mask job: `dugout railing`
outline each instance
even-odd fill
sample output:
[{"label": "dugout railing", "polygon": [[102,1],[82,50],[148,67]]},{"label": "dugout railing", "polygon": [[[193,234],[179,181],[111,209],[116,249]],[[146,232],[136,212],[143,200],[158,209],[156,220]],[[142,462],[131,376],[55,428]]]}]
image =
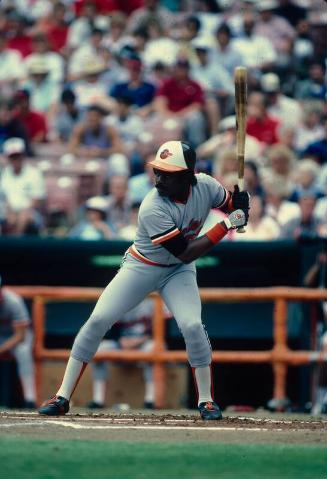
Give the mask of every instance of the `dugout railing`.
[{"label": "dugout railing", "polygon": [[[307,350],[293,350],[288,347],[287,312],[287,304],[291,301],[314,301],[327,300],[327,289],[313,289],[289,287],[248,288],[200,288],[200,293],[203,303],[225,302],[229,303],[253,301],[268,301],[273,303],[273,346],[271,350],[253,351],[212,351],[213,362],[226,363],[271,363],[273,371],[273,399],[282,401],[286,396],[287,371],[289,366],[303,365],[313,363],[327,361],[327,355],[317,351]],[[70,349],[50,349],[45,347],[45,336],[46,302],[83,301],[96,301],[103,290],[96,288],[25,286],[11,286],[9,289],[32,301],[32,315],[35,338],[34,347],[34,353],[36,368],[36,380],[38,400],[41,400],[42,382],[42,366],[44,361],[51,360],[65,361],[69,359]],[[131,361],[149,361],[154,363],[154,378],[156,395],[155,402],[158,408],[164,407],[165,387],[165,364],[171,362],[187,362],[187,356],[185,350],[165,350],[165,318],[163,312],[163,304],[159,294],[151,294],[155,301],[155,308],[153,320],[153,333],[154,347],[152,352],[146,352],[131,350],[122,350],[98,353],[94,356],[94,360]]]}]

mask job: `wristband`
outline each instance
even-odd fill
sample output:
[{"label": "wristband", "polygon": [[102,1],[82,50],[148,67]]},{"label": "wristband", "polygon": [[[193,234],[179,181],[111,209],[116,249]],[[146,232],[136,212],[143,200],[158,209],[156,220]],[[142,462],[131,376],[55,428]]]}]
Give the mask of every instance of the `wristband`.
[{"label": "wristband", "polygon": [[218,223],[206,233],[205,234],[211,242],[215,245],[220,242],[227,233],[228,231],[226,227],[221,223]]}]

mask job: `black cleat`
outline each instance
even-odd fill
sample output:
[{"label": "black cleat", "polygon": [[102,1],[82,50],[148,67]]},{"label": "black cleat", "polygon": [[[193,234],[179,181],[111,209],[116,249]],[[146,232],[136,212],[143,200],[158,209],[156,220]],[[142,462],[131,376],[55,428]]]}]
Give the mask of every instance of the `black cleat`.
[{"label": "black cleat", "polygon": [[211,401],[206,401],[208,402],[203,402],[199,404],[198,408],[202,419],[205,420],[218,420],[222,419],[222,414],[219,407],[215,402]]},{"label": "black cleat", "polygon": [[102,409],[104,408],[104,404],[99,403],[94,401],[92,401],[88,403],[87,406],[90,409]]},{"label": "black cleat", "polygon": [[54,397],[44,402],[38,411],[40,415],[56,416],[65,415],[69,410],[69,402],[66,398],[59,396],[54,396]]}]

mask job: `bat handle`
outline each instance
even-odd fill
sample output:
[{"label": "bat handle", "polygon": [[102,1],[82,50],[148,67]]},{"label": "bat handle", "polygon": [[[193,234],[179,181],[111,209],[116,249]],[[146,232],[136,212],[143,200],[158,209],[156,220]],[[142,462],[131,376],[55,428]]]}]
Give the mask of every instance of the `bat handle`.
[{"label": "bat handle", "polygon": [[[244,189],[244,178],[238,178],[238,186],[240,191],[243,191]],[[237,233],[245,233],[246,231],[244,227],[242,226],[236,229]]]}]

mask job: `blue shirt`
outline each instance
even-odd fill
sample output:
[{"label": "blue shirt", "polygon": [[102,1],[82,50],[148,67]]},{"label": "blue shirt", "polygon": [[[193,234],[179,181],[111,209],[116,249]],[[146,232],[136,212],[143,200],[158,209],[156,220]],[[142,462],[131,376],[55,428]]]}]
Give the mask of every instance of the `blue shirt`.
[{"label": "blue shirt", "polygon": [[152,102],[155,94],[155,88],[153,84],[147,82],[143,82],[137,87],[131,87],[128,82],[115,84],[111,91],[110,95],[115,98],[123,96],[129,98],[134,106],[142,107]]}]

